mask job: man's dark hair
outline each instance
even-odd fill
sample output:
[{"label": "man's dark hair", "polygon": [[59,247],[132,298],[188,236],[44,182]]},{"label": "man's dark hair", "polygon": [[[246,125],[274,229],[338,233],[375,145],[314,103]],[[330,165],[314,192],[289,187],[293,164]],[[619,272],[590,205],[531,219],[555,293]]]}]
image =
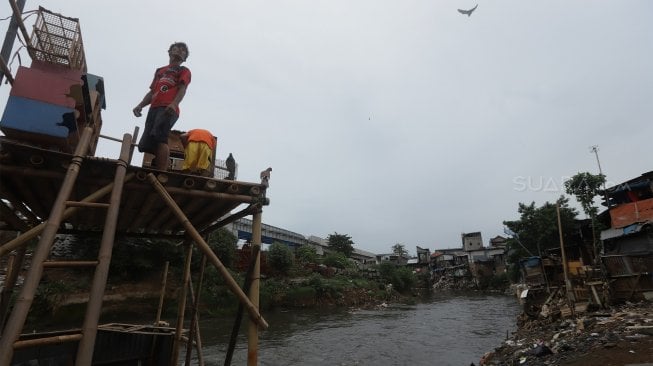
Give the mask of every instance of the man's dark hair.
[{"label": "man's dark hair", "polygon": [[168,51],[169,53],[171,49],[176,46],[184,49],[186,53],[186,57],[184,60],[185,62],[189,55],[189,50],[187,45],[183,42],[176,42],[172,44],[171,44]]}]

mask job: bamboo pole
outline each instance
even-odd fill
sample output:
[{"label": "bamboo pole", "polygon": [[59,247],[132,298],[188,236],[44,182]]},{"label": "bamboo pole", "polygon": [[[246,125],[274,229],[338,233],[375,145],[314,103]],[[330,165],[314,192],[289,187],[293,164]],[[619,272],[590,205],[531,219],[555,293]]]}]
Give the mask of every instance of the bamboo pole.
[{"label": "bamboo pole", "polygon": [[214,231],[214,230],[222,227],[239,219],[254,213],[261,210],[261,204],[253,204],[248,206],[244,209],[217,222],[212,224],[209,226],[201,230],[200,233],[203,234]]},{"label": "bamboo pole", "polygon": [[185,241],[186,248],[185,261],[182,284],[181,293],[179,297],[178,309],[174,343],[170,361],[170,365],[176,366],[178,364],[179,350],[183,328],[185,308],[186,304],[187,291],[190,280],[190,274],[192,255],[192,245],[190,241]]},{"label": "bamboo pole", "polygon": [[261,200],[267,202],[268,198],[260,198],[256,196],[239,195],[226,193],[205,191],[196,189],[192,190],[185,188],[167,187],[167,192],[175,194],[182,194],[197,197],[203,197],[219,199],[232,202],[249,203],[253,204],[260,203]]},{"label": "bamboo pole", "polygon": [[[205,365],[202,351],[203,347],[202,346],[201,333],[199,325],[199,309],[196,316],[194,316],[194,321],[196,329],[195,336],[195,341],[197,350],[198,358],[198,362],[199,366],[203,366]],[[196,300],[196,306],[199,306],[199,294],[201,290],[203,283],[204,276],[206,264],[206,256],[204,256],[203,261],[201,266],[200,277],[198,281],[198,294]]]},{"label": "bamboo pole", "polygon": [[32,258],[32,264],[23,284],[23,287],[17,299],[4,331],[0,340],[0,366],[5,366],[10,364],[13,357],[13,344],[18,338],[22,330],[43,272],[42,264],[48,256],[55,236],[62,220],[65,207],[65,201],[69,198],[80,170],[83,157],[87,153],[93,131],[91,127],[85,127],[80,140],[76,148],[75,153],[53,206],[36,249]]},{"label": "bamboo pole", "polygon": [[25,259],[26,249],[27,248],[23,247],[16,250],[15,254],[12,254],[9,259],[7,264],[5,281],[0,292],[0,334],[3,332],[7,314],[11,300],[11,296],[22,268]]},{"label": "bamboo pole", "polygon": [[[235,348],[242,320],[244,310],[242,304],[239,305],[232,329],[230,339],[225,358],[224,366],[230,366]],[[260,245],[256,246],[252,246],[250,262],[248,266],[243,287],[243,291],[250,293],[249,292],[251,287],[252,279],[260,248]]]},{"label": "bamboo pole", "polygon": [[569,278],[567,265],[565,247],[564,249],[563,234],[562,229],[559,203],[556,203],[556,207],[558,227],[560,244],[562,259],[563,270],[565,283],[566,293],[568,300],[572,302],[576,300],[573,293],[573,289]]},{"label": "bamboo pole", "polygon": [[14,80],[14,79],[8,66],[5,61],[1,56],[0,59],[0,68],[3,73],[6,77],[9,83],[13,86]]},{"label": "bamboo pole", "polygon": [[18,341],[14,343],[14,348],[17,349],[32,347],[49,345],[60,344],[70,342],[78,341],[82,338],[82,334],[73,334],[69,335],[65,335],[34,339]]},{"label": "bamboo pole", "polygon": [[122,146],[119,159],[116,163],[117,164],[114,180],[114,188],[111,193],[109,206],[106,215],[98,257],[98,261],[93,278],[90,295],[82,328],[82,338],[78,346],[76,361],[75,365],[90,365],[92,361],[99,319],[110,266],[121,201],[127,168],[127,162],[132,139],[129,134],[124,134]]},{"label": "bamboo pole", "polygon": [[157,310],[157,312],[155,320],[155,326],[158,326],[161,320],[161,317],[164,300],[165,296],[165,292],[167,283],[167,278],[169,266],[169,261],[166,261],[165,263],[161,284],[161,288],[159,302]]},{"label": "bamboo pole", "polygon": [[20,30],[22,34],[26,44],[30,44],[30,38],[29,33],[28,33],[23,21],[22,20],[22,11],[18,4],[17,4],[15,0],[9,0],[10,5],[12,9],[14,16],[17,21],[18,27]]},{"label": "bamboo pole", "polygon": [[[18,237],[0,246],[0,258],[17,248],[25,244],[30,240],[36,237],[45,230],[48,221],[44,221],[44,222],[23,233]],[[93,202],[103,197],[113,190],[114,183],[112,182],[84,198],[81,202]],[[69,218],[80,209],[77,207],[69,207],[64,212],[62,216],[62,220]],[[130,173],[125,176],[125,182],[131,180],[135,175],[134,173]]]},{"label": "bamboo pole", "polygon": [[268,324],[260,314],[257,306],[252,303],[245,293],[241,290],[239,286],[225,267],[201,236],[183,212],[170,196],[164,187],[158,181],[154,174],[148,173],[148,179],[163,198],[165,203],[170,207],[180,220],[186,229],[187,233],[195,242],[200,250],[214,266],[225,280],[227,287],[234,293],[241,303],[246,306],[251,318],[260,326],[264,329],[268,328]]},{"label": "bamboo pole", "polygon": [[[17,35],[17,31],[19,26],[18,22],[22,20],[22,12],[24,8],[26,0],[10,0],[11,2],[15,2],[18,9],[18,14],[13,14],[9,23],[1,50],[0,51],[0,57],[6,65],[6,60],[10,59],[11,52]],[[0,73],[0,85],[4,76]],[[12,8],[13,11],[13,5]]]},{"label": "bamboo pole", "polygon": [[[251,279],[251,287],[249,290],[249,296],[252,303],[257,307],[259,306],[259,295],[260,273],[260,255],[261,237],[262,215],[260,211],[253,215],[252,232],[252,253],[256,253],[256,255],[253,259],[255,263]],[[247,366],[256,366],[258,363],[258,328],[255,323],[250,321],[248,327],[248,353]],[[258,250],[253,249],[259,246]]]},{"label": "bamboo pole", "polygon": [[200,366],[203,365],[203,359],[201,349],[201,338],[199,328],[198,311],[201,289],[206,263],[206,256],[202,256],[199,275],[197,292],[194,293],[193,289],[192,278],[190,279],[189,284],[190,296],[192,300],[191,317],[191,322],[189,332],[189,338],[191,341],[187,343],[186,356],[186,365],[190,365],[191,360],[193,343],[197,345],[198,359]]},{"label": "bamboo pole", "polygon": [[77,268],[82,267],[90,267],[97,266],[99,262],[97,261],[45,261],[42,265],[46,268],[69,268],[73,267]]}]

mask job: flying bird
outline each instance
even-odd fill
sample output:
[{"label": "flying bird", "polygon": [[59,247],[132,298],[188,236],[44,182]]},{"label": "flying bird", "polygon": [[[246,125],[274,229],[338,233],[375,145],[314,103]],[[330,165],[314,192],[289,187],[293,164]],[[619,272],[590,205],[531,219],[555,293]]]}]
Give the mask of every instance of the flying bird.
[{"label": "flying bird", "polygon": [[478,6],[478,4],[476,4],[476,6],[468,10],[458,9],[458,12],[461,12],[459,13],[469,16],[467,17],[471,16],[471,15]]}]

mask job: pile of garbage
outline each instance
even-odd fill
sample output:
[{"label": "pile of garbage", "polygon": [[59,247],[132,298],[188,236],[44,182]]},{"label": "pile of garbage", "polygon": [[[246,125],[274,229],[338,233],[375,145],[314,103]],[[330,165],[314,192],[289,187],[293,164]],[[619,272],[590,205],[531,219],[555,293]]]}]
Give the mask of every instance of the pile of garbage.
[{"label": "pile of garbage", "polygon": [[435,281],[432,287],[435,290],[474,290],[478,287],[476,283],[472,278],[466,277],[452,277],[442,276]]},{"label": "pile of garbage", "polygon": [[584,314],[575,318],[543,319],[531,319],[522,314],[518,320],[519,329],[499,347],[492,352],[485,353],[478,364],[485,366],[494,365],[614,365],[640,364],[653,361],[653,301],[644,301],[639,303],[628,303],[605,310]]}]

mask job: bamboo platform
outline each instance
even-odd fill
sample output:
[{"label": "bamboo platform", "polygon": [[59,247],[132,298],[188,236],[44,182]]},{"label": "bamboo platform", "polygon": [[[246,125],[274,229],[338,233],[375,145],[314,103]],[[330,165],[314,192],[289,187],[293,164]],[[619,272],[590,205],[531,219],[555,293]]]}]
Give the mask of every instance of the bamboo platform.
[{"label": "bamboo platform", "polygon": [[[157,170],[129,165],[126,176],[131,177],[125,184],[120,206],[120,216],[116,230],[117,235],[178,237],[182,239],[186,235],[184,227],[147,179],[148,172],[154,174],[198,231],[203,232],[221,221],[229,220],[232,211],[244,204],[246,212],[251,213],[253,205],[259,207],[270,203],[265,196],[265,186],[261,184],[217,179],[172,172],[162,172]],[[73,155],[42,149],[10,140],[0,138],[0,220],[4,230],[22,231],[43,223],[49,215]],[[117,160],[87,156],[82,164],[69,201],[81,201],[112,183]],[[63,232],[102,232],[106,213],[101,210],[86,210],[79,207],[64,222]],[[107,204],[110,191],[96,199],[94,203]]]}]

